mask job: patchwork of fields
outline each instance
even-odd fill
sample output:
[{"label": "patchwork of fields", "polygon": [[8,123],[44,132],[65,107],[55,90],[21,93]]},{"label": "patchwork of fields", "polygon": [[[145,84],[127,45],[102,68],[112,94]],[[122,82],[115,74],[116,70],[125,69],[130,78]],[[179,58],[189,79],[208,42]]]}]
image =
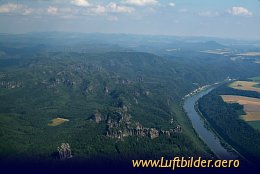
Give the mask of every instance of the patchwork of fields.
[{"label": "patchwork of fields", "polygon": [[260,92],[259,84],[258,82],[244,81],[236,81],[232,83],[229,86],[229,87],[240,90],[246,90]]},{"label": "patchwork of fields", "polygon": [[[226,102],[231,103],[239,103],[239,104],[244,106],[244,110],[246,114],[247,115],[241,115],[241,118],[247,122],[248,124],[257,129],[260,129],[260,99],[251,97],[248,97],[236,95],[221,95],[222,99]],[[260,87],[259,89],[260,83],[260,77],[249,78],[253,81],[235,81],[228,86],[234,89],[251,91],[260,92]]]},{"label": "patchwork of fields", "polygon": [[259,121],[260,119],[260,99],[250,97],[246,97],[233,95],[221,95],[221,96],[225,102],[232,103],[239,103],[239,104],[244,106],[244,109],[246,113],[246,115],[241,117],[246,121]]}]

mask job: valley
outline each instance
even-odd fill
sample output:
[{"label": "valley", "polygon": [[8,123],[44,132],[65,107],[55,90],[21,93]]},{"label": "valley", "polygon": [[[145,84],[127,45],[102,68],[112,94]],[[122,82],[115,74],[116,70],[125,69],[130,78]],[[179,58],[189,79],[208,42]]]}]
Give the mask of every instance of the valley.
[{"label": "valley", "polygon": [[[117,35],[107,35],[102,44],[91,37],[91,34],[71,38],[60,33],[44,33],[44,38],[33,35],[23,35],[18,39],[13,35],[0,36],[2,41],[6,41],[9,45],[0,42],[2,54],[0,61],[0,141],[0,159],[20,161],[24,159],[40,161],[57,161],[57,147],[64,143],[68,143],[73,157],[69,161],[87,160],[94,161],[99,159],[104,160],[120,160],[127,161],[134,158],[155,158],[163,155],[170,158],[174,155],[187,156],[201,156],[205,158],[217,158],[209,147],[202,141],[200,136],[195,132],[189,118],[181,106],[184,98],[202,91],[210,84],[216,84],[226,79],[243,79],[260,75],[259,65],[254,63],[254,59],[249,61],[239,60],[234,61],[222,54],[210,54],[198,51],[202,48],[217,49],[222,46],[214,42],[204,43],[198,42],[191,45],[183,40],[178,51],[165,51],[169,44],[159,43],[145,43],[147,47],[140,52],[143,43],[136,43],[135,50],[129,46],[133,41],[134,36],[130,36],[119,46],[114,44],[118,41]],[[27,46],[21,48],[20,42]],[[175,48],[173,39],[171,48]],[[191,47],[190,51],[184,50]],[[90,41],[94,44],[86,44]],[[30,41],[33,36],[34,42]],[[103,37],[102,35],[93,38]],[[152,39],[157,40],[156,36]]]}]

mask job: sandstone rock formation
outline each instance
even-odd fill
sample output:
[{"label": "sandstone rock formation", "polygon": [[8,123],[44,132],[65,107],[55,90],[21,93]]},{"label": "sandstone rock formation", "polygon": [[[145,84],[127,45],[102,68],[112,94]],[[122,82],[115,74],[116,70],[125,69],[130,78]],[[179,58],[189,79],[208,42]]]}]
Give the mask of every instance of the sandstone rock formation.
[{"label": "sandstone rock formation", "polygon": [[91,119],[93,119],[96,123],[100,123],[102,120],[102,114],[98,111],[96,111],[96,112],[92,114]]},{"label": "sandstone rock formation", "polygon": [[62,143],[60,147],[57,148],[59,155],[59,159],[63,160],[67,159],[72,158],[72,154],[71,152],[70,145],[67,143]]}]

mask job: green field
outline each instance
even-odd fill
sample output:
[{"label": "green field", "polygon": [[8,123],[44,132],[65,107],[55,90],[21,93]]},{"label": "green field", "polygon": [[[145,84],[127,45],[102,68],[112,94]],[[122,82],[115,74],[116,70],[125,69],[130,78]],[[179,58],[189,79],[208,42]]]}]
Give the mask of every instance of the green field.
[{"label": "green field", "polygon": [[260,76],[256,76],[256,77],[249,78],[255,82],[260,82]]},{"label": "green field", "polygon": [[[255,82],[256,82],[260,83],[260,76],[256,76],[258,77],[249,78],[252,80]],[[253,85],[253,87],[260,88],[260,84],[255,84],[257,85]]]},{"label": "green field", "polygon": [[260,121],[248,121],[250,122],[246,122],[254,128],[258,130],[260,130]]}]

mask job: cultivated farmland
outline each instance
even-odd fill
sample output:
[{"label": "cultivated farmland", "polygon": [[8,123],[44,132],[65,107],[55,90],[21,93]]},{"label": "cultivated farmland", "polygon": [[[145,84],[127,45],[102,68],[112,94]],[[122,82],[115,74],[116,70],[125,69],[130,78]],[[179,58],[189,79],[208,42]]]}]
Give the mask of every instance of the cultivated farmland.
[{"label": "cultivated farmland", "polygon": [[244,110],[246,113],[246,115],[243,115],[242,118],[246,121],[259,121],[260,119],[260,99],[250,97],[246,97],[233,95],[221,95],[221,96],[225,102],[232,103],[239,103],[239,104],[244,106]]},{"label": "cultivated farmland", "polygon": [[256,82],[244,81],[236,81],[232,83],[228,86],[230,86],[232,88],[240,90],[246,90],[260,92],[260,88],[258,87],[256,87],[260,84]]}]

